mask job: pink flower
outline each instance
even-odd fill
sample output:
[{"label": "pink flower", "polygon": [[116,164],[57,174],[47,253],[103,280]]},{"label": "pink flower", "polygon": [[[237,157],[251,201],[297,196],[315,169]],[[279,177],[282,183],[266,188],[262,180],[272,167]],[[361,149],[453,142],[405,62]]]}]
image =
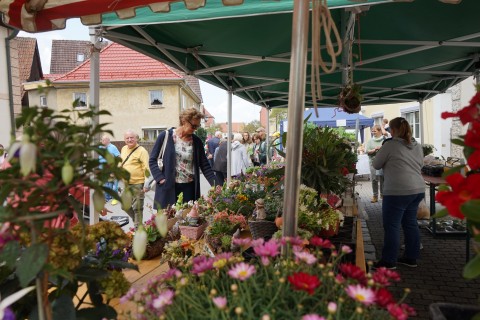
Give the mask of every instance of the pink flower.
[{"label": "pink flower", "polygon": [[390,280],[397,282],[401,280],[399,273],[395,271],[384,268],[380,268],[373,274],[372,278],[375,283],[380,285],[383,286],[388,286],[391,284]]},{"label": "pink flower", "polygon": [[276,257],[280,252],[280,247],[276,240],[272,239],[262,245],[258,245],[254,247],[254,250],[255,254],[262,258],[262,262],[264,265],[268,265],[269,263],[268,257]]},{"label": "pink flower", "polygon": [[219,296],[220,297],[216,297],[212,298],[212,300],[216,307],[221,310],[226,308],[227,303],[227,299],[228,298]]},{"label": "pink flower", "polygon": [[352,251],[352,250],[349,246],[345,245],[344,244],[341,248],[341,252],[347,254],[351,253]]},{"label": "pink flower", "polygon": [[302,320],[325,320],[325,317],[317,315],[318,314],[306,314],[308,315],[304,315],[301,319]]},{"label": "pink flower", "polygon": [[357,266],[350,263],[344,263],[339,266],[339,272],[345,277],[357,280],[360,283],[366,285],[367,281],[367,279],[364,271],[362,270]]},{"label": "pink flower", "polygon": [[375,302],[375,292],[371,289],[358,284],[356,285],[350,285],[345,289],[348,295],[355,300],[360,302],[365,305],[369,305]]},{"label": "pink flower", "polygon": [[256,272],[255,267],[252,265],[247,264],[247,263],[242,262],[237,264],[234,267],[228,271],[228,273],[232,278],[237,279],[243,281],[247,279]]},{"label": "pink flower", "polygon": [[298,261],[302,261],[309,265],[310,265],[314,264],[317,260],[317,258],[313,255],[307,252],[303,251],[294,251],[294,255],[295,255],[297,259],[296,258],[297,263]]},{"label": "pink flower", "polygon": [[416,313],[415,310],[411,307],[405,304],[398,305],[393,303],[392,303],[387,306],[388,313],[389,312],[395,319],[400,320],[404,320],[408,319],[409,316],[413,316],[417,314]]},{"label": "pink flower", "polygon": [[334,314],[337,310],[337,304],[334,302],[329,302],[327,306],[327,309],[329,313]]},{"label": "pink flower", "polygon": [[172,304],[174,295],[174,291],[169,289],[160,294],[159,296],[152,301],[152,306],[156,309],[162,309],[167,306]]},{"label": "pink flower", "polygon": [[247,247],[251,245],[252,241],[252,239],[250,238],[234,238],[232,241],[234,245],[242,247],[244,246]]},{"label": "pink flower", "polygon": [[202,274],[207,271],[212,269],[213,267],[213,263],[214,261],[205,256],[198,256],[193,259],[192,264],[193,262],[192,273],[197,275]]}]

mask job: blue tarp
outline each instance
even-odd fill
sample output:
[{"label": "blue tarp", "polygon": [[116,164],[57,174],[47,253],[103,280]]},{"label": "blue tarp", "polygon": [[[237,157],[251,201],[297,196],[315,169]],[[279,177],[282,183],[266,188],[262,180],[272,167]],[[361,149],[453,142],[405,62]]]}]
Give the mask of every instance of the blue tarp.
[{"label": "blue tarp", "polygon": [[[359,120],[359,130],[362,144],[364,140],[364,133],[363,129],[367,127],[372,127],[374,124],[374,119],[366,117],[362,115],[358,114],[350,114],[342,111],[336,107],[331,107],[329,108],[319,108],[318,111],[319,116],[317,117],[314,109],[304,110],[304,119],[310,116],[308,122],[312,122],[318,126],[324,127],[326,126],[334,128],[335,127],[343,127],[347,129],[355,129],[356,125],[357,117]],[[287,120],[280,122],[280,132],[282,135],[286,128]]]}]

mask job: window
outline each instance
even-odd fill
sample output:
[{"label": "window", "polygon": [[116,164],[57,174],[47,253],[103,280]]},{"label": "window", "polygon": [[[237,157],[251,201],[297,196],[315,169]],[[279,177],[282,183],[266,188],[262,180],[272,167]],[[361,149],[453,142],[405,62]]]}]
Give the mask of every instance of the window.
[{"label": "window", "polygon": [[167,129],[168,128],[144,128],[143,130],[142,128],[143,135],[143,139],[146,141],[156,141],[157,138],[159,134]]},{"label": "window", "polygon": [[185,94],[182,94],[181,97],[181,108],[182,110],[187,108],[187,98]]},{"label": "window", "polygon": [[412,134],[415,139],[420,139],[420,125],[419,112],[417,109],[417,111],[402,113],[402,117],[403,117],[407,120],[410,125],[412,129]]},{"label": "window", "polygon": [[77,62],[83,62],[85,59],[85,55],[82,53],[77,53]]},{"label": "window", "polygon": [[149,91],[150,99],[150,105],[153,107],[162,107],[163,105],[163,91],[159,90],[151,90],[153,91]]},{"label": "window", "polygon": [[372,118],[374,119],[374,125],[378,125],[382,126],[383,117],[376,117]]},{"label": "window", "polygon": [[45,95],[41,95],[40,98],[40,106],[42,107],[46,107],[47,105],[47,99]]},{"label": "window", "polygon": [[87,105],[87,98],[86,93],[74,93],[74,107],[77,108],[85,108]]}]

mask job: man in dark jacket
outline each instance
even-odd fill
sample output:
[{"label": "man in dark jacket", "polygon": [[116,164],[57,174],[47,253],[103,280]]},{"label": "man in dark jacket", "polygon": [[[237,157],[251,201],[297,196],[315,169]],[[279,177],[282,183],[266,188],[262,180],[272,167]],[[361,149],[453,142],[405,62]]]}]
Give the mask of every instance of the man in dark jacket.
[{"label": "man in dark jacket", "polygon": [[207,154],[207,158],[211,167],[213,168],[214,162],[214,157],[215,151],[219,145],[222,134],[220,131],[216,131],[218,132],[215,132],[215,136],[208,140],[207,143],[207,149],[208,147]]},{"label": "man in dark jacket", "polygon": [[223,185],[227,176],[227,157],[228,145],[227,138],[225,138],[220,141],[219,147],[216,150],[215,154],[214,155],[214,162],[213,169],[217,178],[218,184]]}]

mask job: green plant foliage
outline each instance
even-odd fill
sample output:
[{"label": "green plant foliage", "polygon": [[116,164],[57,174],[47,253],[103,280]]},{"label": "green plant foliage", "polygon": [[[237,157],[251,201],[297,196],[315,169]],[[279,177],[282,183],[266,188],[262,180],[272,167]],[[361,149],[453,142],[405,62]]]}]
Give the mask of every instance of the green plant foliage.
[{"label": "green plant foliage", "polygon": [[349,143],[339,137],[333,128],[326,127],[324,128],[315,126],[314,124],[306,123],[304,129],[301,177],[302,183],[318,191],[318,193],[334,193],[339,194],[345,191],[350,182],[344,173],[354,172],[354,166],[356,162],[356,156],[351,150]]},{"label": "green plant foliage", "polygon": [[423,144],[422,147],[424,157],[433,153],[436,148],[435,149],[434,145],[430,144]]}]

